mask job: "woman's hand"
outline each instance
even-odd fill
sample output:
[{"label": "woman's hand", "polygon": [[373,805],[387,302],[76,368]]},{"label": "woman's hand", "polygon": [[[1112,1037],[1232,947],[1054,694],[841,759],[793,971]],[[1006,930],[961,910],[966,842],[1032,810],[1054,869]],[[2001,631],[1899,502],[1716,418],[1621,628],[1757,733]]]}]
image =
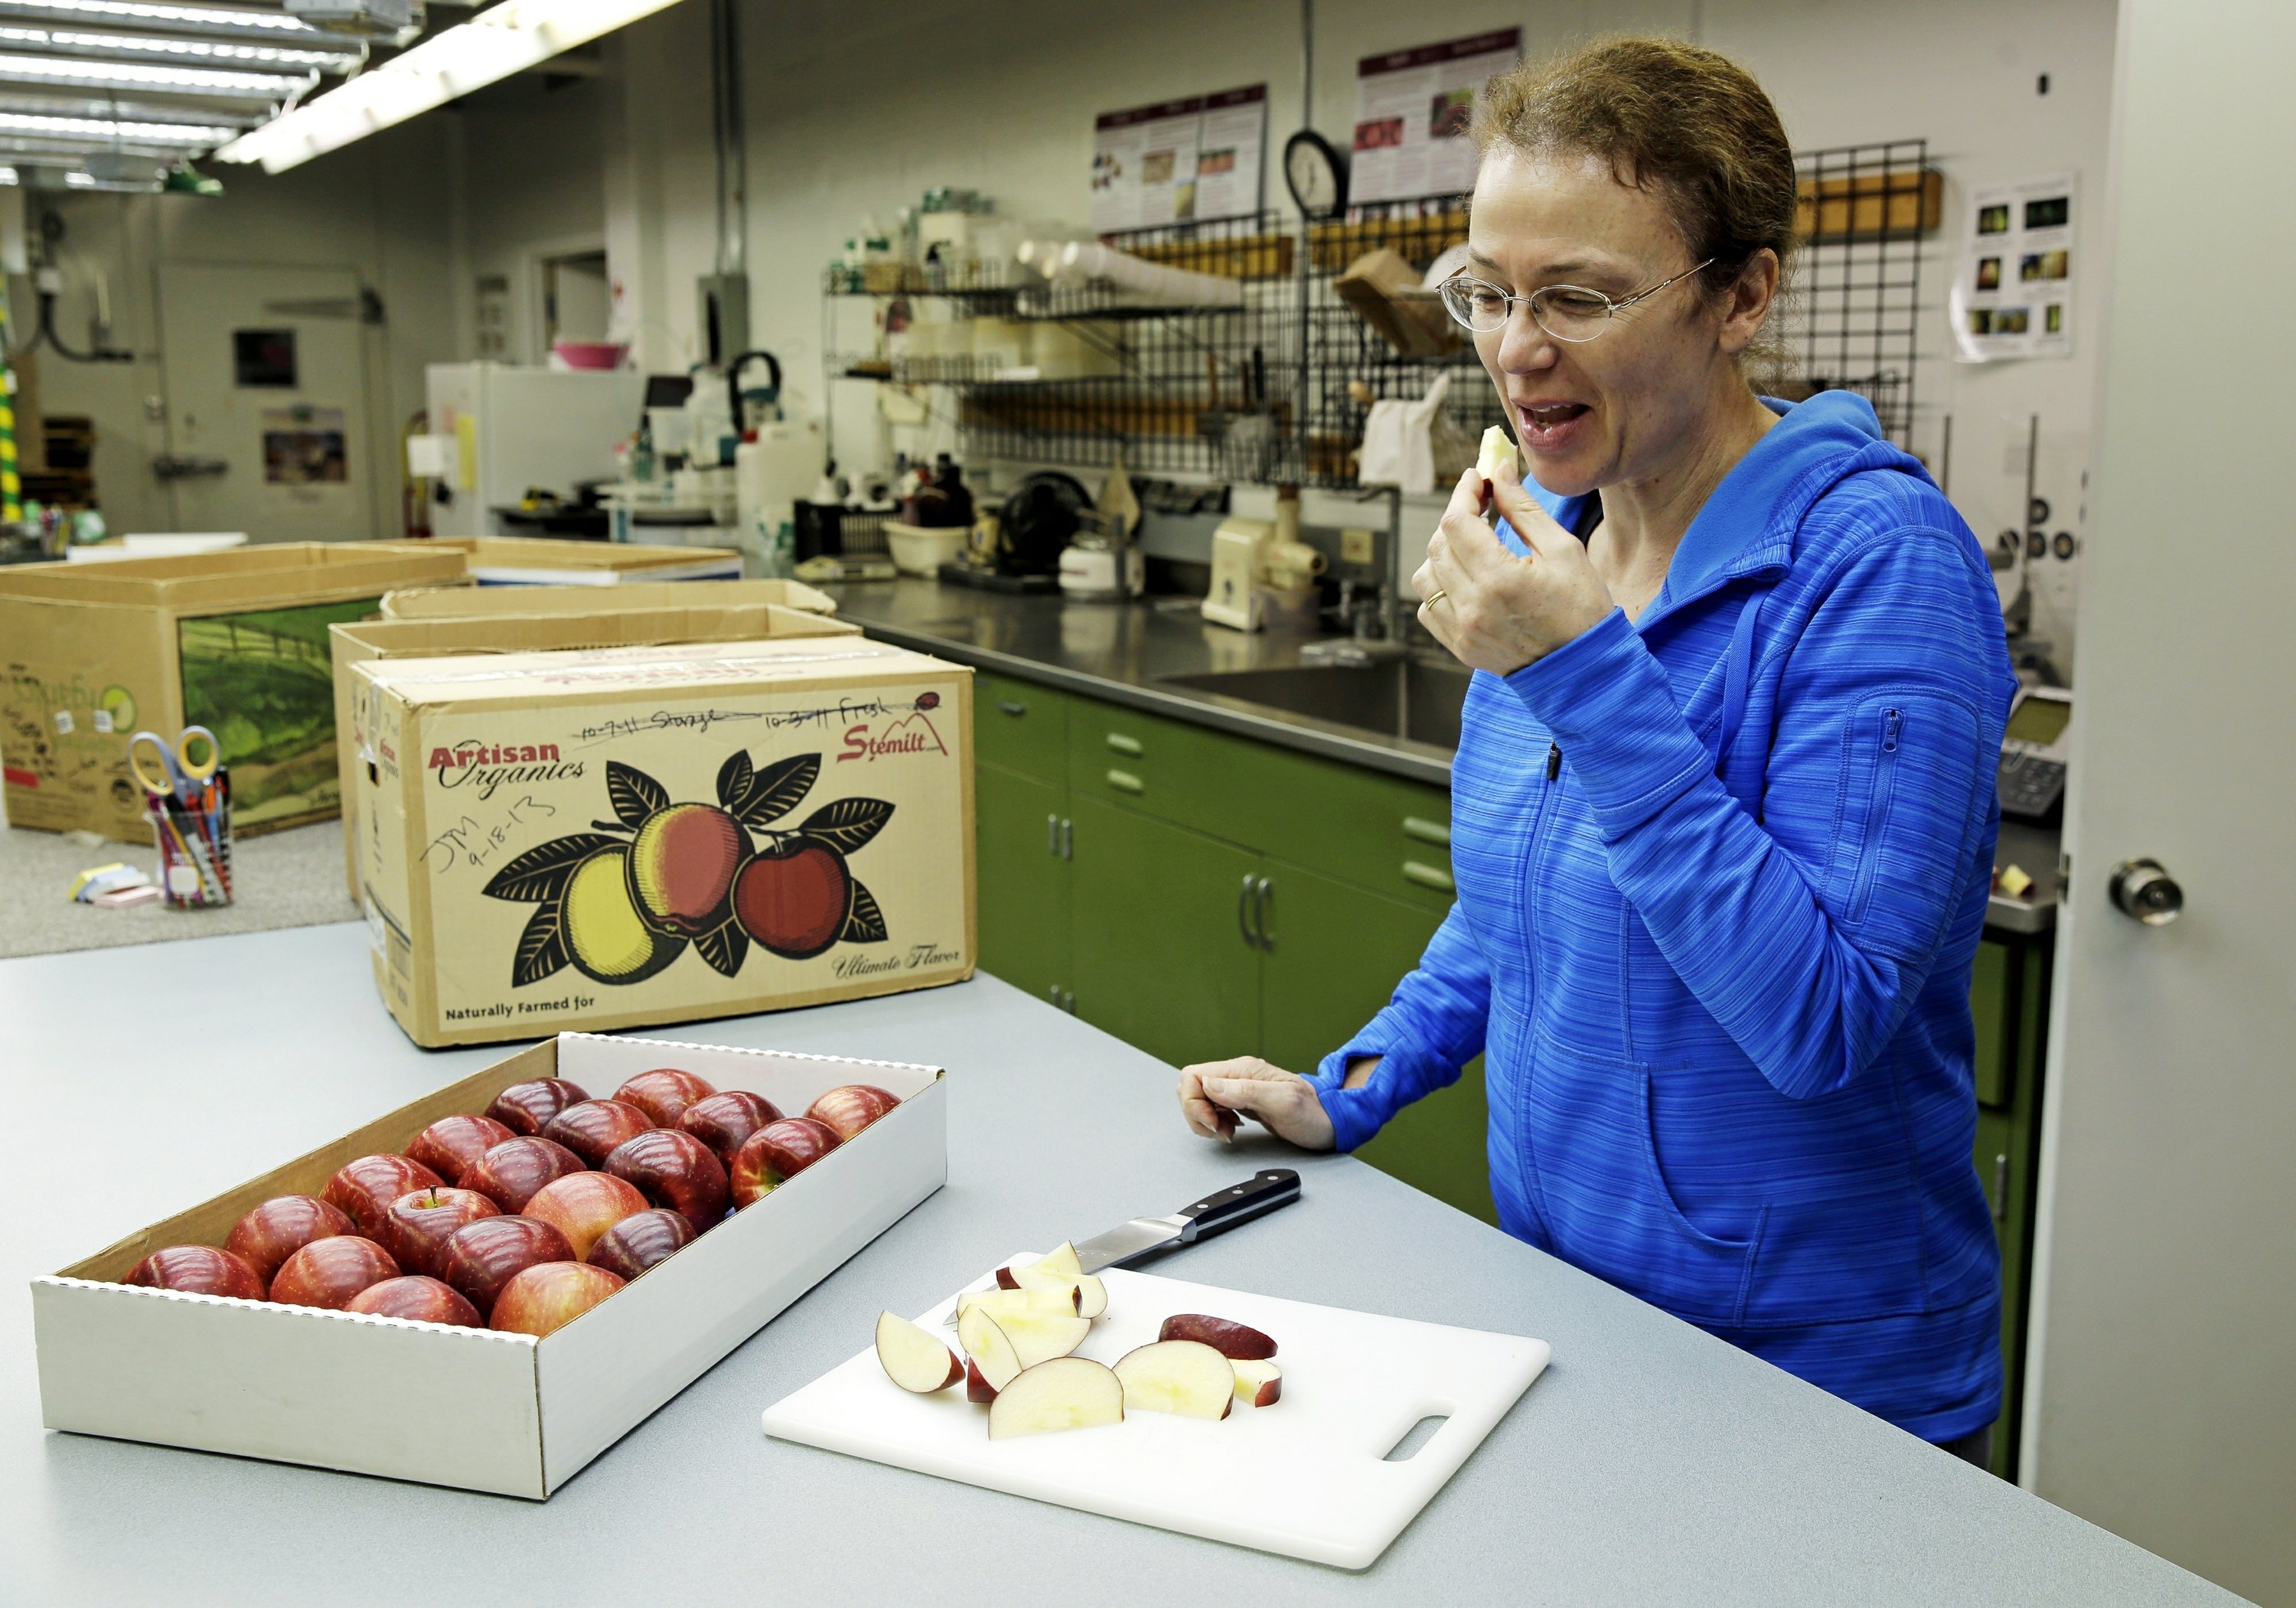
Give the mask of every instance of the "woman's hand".
[{"label": "woman's hand", "polygon": [[1257,1120],[1280,1137],[1305,1150],[1331,1150],[1334,1143],[1333,1128],[1313,1084],[1254,1056],[1185,1067],[1179,1077],[1178,1095],[1184,1115],[1192,1129],[1201,1136],[1232,1142],[1238,1115]]},{"label": "woman's hand", "polygon": [[1461,479],[1413,582],[1423,602],[1417,618],[1463,664],[1505,677],[1580,636],[1606,617],[1616,604],[1579,541],[1561,527],[1523,489],[1511,465],[1492,484],[1496,505],[1535,556],[1522,559],[1506,548],[1480,514],[1482,477],[1472,467]]}]

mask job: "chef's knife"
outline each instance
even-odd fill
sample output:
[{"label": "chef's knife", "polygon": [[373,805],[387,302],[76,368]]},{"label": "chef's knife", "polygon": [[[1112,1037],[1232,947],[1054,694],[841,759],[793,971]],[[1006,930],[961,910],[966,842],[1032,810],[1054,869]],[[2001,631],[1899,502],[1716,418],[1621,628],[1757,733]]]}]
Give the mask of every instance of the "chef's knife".
[{"label": "chef's knife", "polygon": [[1134,1261],[1154,1251],[1194,1243],[1300,1199],[1301,1189],[1300,1176],[1292,1169],[1266,1169],[1242,1184],[1214,1193],[1168,1217],[1137,1218],[1076,1245],[1082,1269],[1088,1274]]}]

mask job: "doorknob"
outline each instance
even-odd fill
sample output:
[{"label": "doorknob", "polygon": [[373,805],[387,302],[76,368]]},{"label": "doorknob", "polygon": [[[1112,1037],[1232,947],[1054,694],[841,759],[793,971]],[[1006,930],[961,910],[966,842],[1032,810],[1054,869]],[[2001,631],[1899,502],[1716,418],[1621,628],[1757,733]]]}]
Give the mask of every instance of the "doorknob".
[{"label": "doorknob", "polygon": [[2149,926],[2163,926],[2176,920],[2181,912],[2184,897],[2180,886],[2159,862],[2148,857],[2124,861],[2111,874],[2110,890],[2112,904],[2124,914]]}]

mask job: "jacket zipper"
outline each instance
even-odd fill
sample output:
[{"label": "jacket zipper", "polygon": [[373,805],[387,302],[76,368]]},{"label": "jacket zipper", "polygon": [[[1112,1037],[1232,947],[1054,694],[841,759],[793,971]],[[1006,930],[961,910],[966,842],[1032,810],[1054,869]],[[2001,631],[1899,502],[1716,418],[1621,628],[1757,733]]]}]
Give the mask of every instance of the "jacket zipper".
[{"label": "jacket zipper", "polygon": [[1881,739],[1866,827],[1866,841],[1849,907],[1849,919],[1853,922],[1863,921],[1868,909],[1878,866],[1878,844],[1893,800],[1895,779],[1895,760],[1904,721],[1903,710],[1894,707],[1883,709]]},{"label": "jacket zipper", "polygon": [[1546,780],[1551,783],[1558,780],[1562,755],[1558,744],[1551,741],[1546,770]]}]

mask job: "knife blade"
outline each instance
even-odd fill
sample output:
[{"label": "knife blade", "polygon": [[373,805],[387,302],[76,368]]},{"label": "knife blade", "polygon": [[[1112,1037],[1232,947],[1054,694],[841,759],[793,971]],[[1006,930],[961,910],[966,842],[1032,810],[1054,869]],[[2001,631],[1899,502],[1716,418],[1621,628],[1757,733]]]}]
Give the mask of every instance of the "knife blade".
[{"label": "knife blade", "polygon": [[1083,1272],[1089,1274],[1128,1263],[1161,1250],[1193,1243],[1300,1199],[1301,1192],[1300,1176],[1292,1169],[1264,1169],[1250,1180],[1208,1195],[1168,1216],[1135,1218],[1076,1245]]}]

